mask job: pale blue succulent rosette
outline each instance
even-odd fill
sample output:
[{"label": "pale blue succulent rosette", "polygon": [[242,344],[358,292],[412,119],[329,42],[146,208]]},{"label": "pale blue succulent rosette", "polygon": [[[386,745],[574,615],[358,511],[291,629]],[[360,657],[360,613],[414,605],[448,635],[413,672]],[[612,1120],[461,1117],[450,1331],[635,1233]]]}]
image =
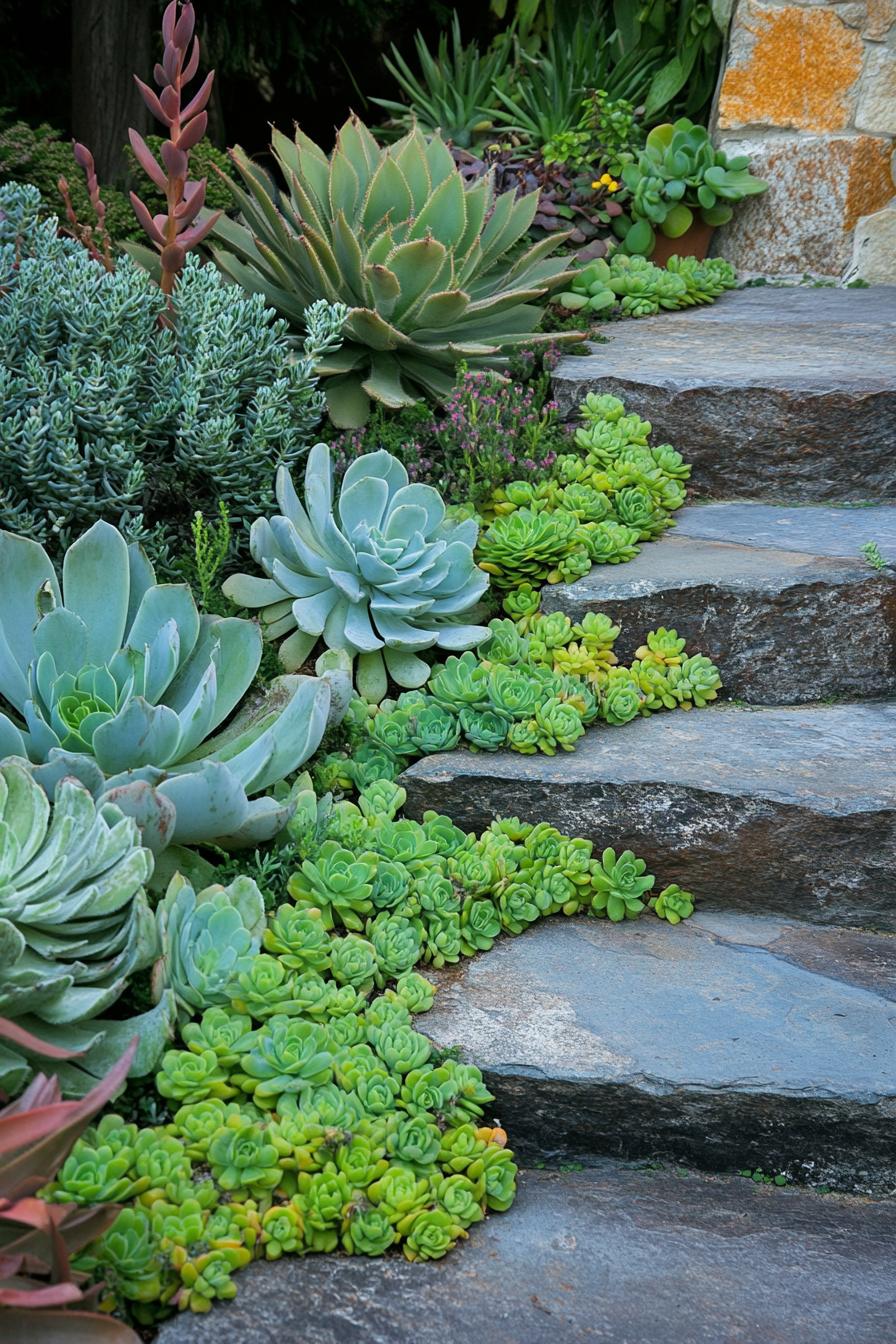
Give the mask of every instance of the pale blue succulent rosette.
[{"label": "pale blue succulent rosette", "polygon": [[73,775],[138,821],[145,842],[157,851],[169,844],[249,845],[273,838],[290,817],[292,804],[264,793],[293,772],[315,751],[327,724],[337,670],[323,678],[293,675],[276,678],[259,702],[245,702],[261,659],[262,635],[255,621],[200,614],[188,585],[158,584],[146,554],[106,522],[98,522],[67,550],[60,578],[40,544],[8,532],[0,535],[0,696],[11,708],[0,716],[0,756],[19,756],[45,768],[37,776],[49,791],[62,776]]},{"label": "pale blue succulent rosette", "polygon": [[459,651],[474,647],[490,636],[487,626],[469,623],[489,579],[476,565],[473,554],[479,532],[476,520],[451,521],[437,489],[410,482],[402,462],[384,450],[362,455],[348,466],[336,500],[329,447],[321,442],[311,449],[306,468],[304,506],[286,469],[279,469],[275,491],[281,514],[252,524],[251,553],[267,578],[241,574],[228,578],[223,590],[238,605],[259,610],[268,640],[281,639],[280,660],[289,671],[302,666],[318,641],[354,659],[357,690],[369,701],[380,702],[387,692],[389,678],[403,688],[421,687],[430,675],[431,666],[417,655],[428,649]]}]

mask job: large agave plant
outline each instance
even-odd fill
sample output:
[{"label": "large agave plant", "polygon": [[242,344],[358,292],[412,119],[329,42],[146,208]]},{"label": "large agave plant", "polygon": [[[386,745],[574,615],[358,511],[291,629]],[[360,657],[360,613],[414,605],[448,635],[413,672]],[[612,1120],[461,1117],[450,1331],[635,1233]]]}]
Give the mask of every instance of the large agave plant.
[{"label": "large agave plant", "polygon": [[409,484],[407,472],[397,459],[384,450],[360,456],[347,468],[335,506],[329,446],[320,442],[309,453],[305,479],[305,507],[300,503],[287,469],[278,471],[276,495],[283,514],[254,522],[250,539],[251,553],[268,578],[237,575],[225,581],[224,592],[238,605],[259,609],[270,638],[288,635],[279,648],[281,661],[289,670],[301,666],[320,636],[329,648],[357,656],[356,680],[360,693],[370,700],[381,701],[387,690],[387,673],[402,687],[418,687],[427,680],[431,668],[416,655],[427,648],[465,650],[488,638],[488,627],[463,623],[488,585],[488,577],[475,567],[473,553],[478,531],[476,521],[447,521],[441,495],[429,485]]},{"label": "large agave plant", "polygon": [[466,187],[442,138],[414,130],[390,147],[381,146],[354,115],[340,128],[331,157],[297,129],[294,141],[275,131],[271,150],[289,188],[284,194],[239,148],[231,152],[246,189],[233,185],[245,224],[222,218],[213,229],[220,246],[213,250],[218,265],[247,291],[260,292],[284,316],[300,327],[304,308],[319,298],[348,305],[342,349],[321,364],[331,418],[341,427],[365,422],[372,399],[397,409],[425,396],[438,399],[450,394],[456,365],[463,359],[472,367],[501,367],[511,346],[533,341],[541,310],[532,305],[565,279],[565,258],[549,256],[563,239],[558,235],[519,251],[537,208],[537,196],[495,195],[491,174]]},{"label": "large agave plant", "polygon": [[[142,1048],[136,1071],[152,1069],[170,1032],[173,1008],[170,998],[159,1011],[128,1022],[105,1023],[96,1019],[116,1001],[133,972],[150,964],[156,951],[155,923],[143,889],[154,867],[150,851],[141,845],[135,821],[109,802],[97,806],[88,791],[72,778],[57,783],[53,807],[27,762],[13,759],[0,762],[0,1014],[37,1033],[45,1043],[69,1050],[89,1051],[79,1065],[60,1067],[67,1090],[80,1091],[98,1055],[101,1073],[111,1048],[117,1055],[122,1031],[128,1038],[139,1030]],[[0,1046],[0,1089],[15,1092],[31,1072],[26,1053]]]},{"label": "large agave plant", "polygon": [[317,747],[327,722],[331,698],[330,681],[311,677],[278,677],[262,702],[231,716],[244,700],[260,662],[261,634],[255,622],[199,614],[188,585],[158,584],[143,550],[127,544],[116,528],[100,521],[68,548],[60,579],[39,543],[0,531],[0,697],[11,709],[0,717],[0,756],[13,755],[51,764],[50,780],[72,773],[140,821],[146,843],[158,850],[170,841],[248,844],[272,837],[288,820],[289,805],[260,794],[296,769]]}]

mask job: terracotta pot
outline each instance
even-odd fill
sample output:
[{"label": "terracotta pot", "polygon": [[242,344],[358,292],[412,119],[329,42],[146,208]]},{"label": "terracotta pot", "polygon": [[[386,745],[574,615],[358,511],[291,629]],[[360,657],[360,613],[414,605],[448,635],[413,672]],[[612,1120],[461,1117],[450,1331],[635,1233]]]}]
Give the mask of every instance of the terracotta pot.
[{"label": "terracotta pot", "polygon": [[661,232],[657,230],[655,248],[649,259],[659,266],[664,266],[672,255],[693,256],[702,261],[706,257],[715,227],[697,219],[684,234],[676,238],[667,237]]}]

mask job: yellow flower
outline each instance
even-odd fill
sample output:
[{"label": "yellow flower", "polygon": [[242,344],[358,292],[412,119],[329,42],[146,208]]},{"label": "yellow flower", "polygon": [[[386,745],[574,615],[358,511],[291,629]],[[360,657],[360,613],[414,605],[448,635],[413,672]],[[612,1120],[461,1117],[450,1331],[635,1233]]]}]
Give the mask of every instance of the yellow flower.
[{"label": "yellow flower", "polygon": [[620,186],[620,182],[611,179],[607,185],[608,189],[611,193],[617,191]]}]

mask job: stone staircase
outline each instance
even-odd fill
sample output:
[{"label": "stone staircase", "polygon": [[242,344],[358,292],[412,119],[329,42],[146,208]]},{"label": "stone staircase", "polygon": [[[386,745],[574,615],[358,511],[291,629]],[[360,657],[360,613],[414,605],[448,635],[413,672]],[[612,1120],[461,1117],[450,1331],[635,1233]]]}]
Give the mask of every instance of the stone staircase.
[{"label": "stone staircase", "polygon": [[[760,289],[731,293],[709,309],[614,325],[588,357],[565,358],[556,372],[556,397],[570,414],[587,390],[616,392],[694,463],[693,497],[672,533],[625,566],[597,568],[579,582],[545,590],[546,610],[606,611],[624,627],[617,651],[629,657],[648,629],[664,623],[719,663],[730,702],[591,731],[571,754],[552,757],[458,752],[422,759],[403,776],[411,816],[433,807],[478,832],[497,815],[517,815],[641,854],[662,885],[675,881],[698,895],[698,913],[677,928],[649,918],[619,926],[587,918],[549,920],[438,976],[437,1007],[420,1023],[440,1045],[460,1043],[497,1095],[494,1108],[526,1165],[516,1206],[471,1231],[470,1241],[436,1266],[320,1257],[256,1265],[241,1275],[237,1302],[215,1311],[212,1329],[222,1344],[265,1341],[295,1314],[304,1344],[423,1344],[486,1339],[492,1344],[719,1344],[877,1343],[893,1336],[892,1297],[896,1155],[896,566],[875,570],[859,554],[868,540],[896,562],[896,290]],[[756,1167],[849,1194],[760,1186],[730,1173]],[[181,1319],[163,1328],[159,1344],[202,1344],[210,1327]]]},{"label": "stone staircase", "polygon": [[641,855],[662,885],[675,881],[698,896],[698,916],[676,929],[648,922],[615,928],[586,921],[540,927],[449,973],[427,1027],[439,1041],[463,1040],[491,1078],[501,1119],[543,1157],[608,1155],[681,1160],[721,1171],[761,1165],[864,1192],[896,1187],[896,1014],[892,1005],[896,953],[896,564],[875,570],[859,551],[868,540],[896,562],[896,503],[855,507],[855,494],[888,499],[896,492],[896,290],[763,289],[729,294],[713,308],[610,327],[608,343],[561,362],[554,383],[559,403],[572,411],[587,388],[615,393],[695,462],[693,493],[736,496],[749,487],[758,499],[688,504],[672,532],[627,565],[596,567],[582,581],[544,589],[544,608],[577,618],[603,610],[623,627],[617,650],[629,658],[650,627],[671,626],[720,665],[729,701],[698,712],[665,714],[588,734],[573,753],[554,757],[460,753],[422,759],[405,776],[412,816],[433,806],[478,832],[497,814],[514,814]]}]

